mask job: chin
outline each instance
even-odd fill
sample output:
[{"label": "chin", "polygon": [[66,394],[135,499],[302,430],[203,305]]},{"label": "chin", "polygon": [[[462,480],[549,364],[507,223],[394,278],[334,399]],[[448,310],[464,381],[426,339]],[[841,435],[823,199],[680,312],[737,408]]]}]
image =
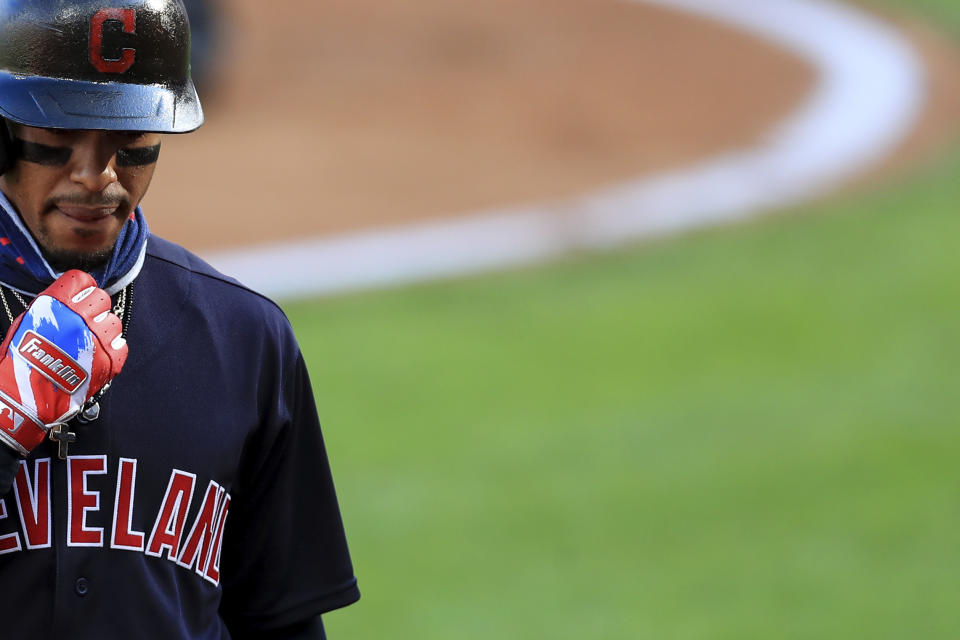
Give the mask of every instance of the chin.
[{"label": "chin", "polygon": [[89,272],[105,266],[112,254],[112,247],[93,250],[56,249],[43,249],[44,256],[52,268],[59,272],[63,272],[72,269],[78,269]]}]

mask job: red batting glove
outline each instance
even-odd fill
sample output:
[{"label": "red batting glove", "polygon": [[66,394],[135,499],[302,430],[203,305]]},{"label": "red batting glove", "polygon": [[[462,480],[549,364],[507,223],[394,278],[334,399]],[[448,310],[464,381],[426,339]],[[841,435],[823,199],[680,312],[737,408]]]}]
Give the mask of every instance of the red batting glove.
[{"label": "red batting glove", "polygon": [[37,296],[24,313],[15,320],[0,347],[0,441],[25,457],[44,438],[53,426],[69,421],[82,409],[83,405],[119,373],[126,359],[127,350],[120,319],[110,311],[112,304],[107,293],[98,287],[90,275],[78,270],[70,270]]}]

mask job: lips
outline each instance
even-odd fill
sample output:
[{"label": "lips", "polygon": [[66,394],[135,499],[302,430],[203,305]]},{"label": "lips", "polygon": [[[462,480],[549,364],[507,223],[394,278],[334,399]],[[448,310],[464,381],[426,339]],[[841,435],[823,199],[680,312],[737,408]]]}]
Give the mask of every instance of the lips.
[{"label": "lips", "polygon": [[61,204],[56,206],[56,210],[63,215],[76,221],[83,223],[94,223],[110,217],[116,212],[117,206],[85,206]]}]

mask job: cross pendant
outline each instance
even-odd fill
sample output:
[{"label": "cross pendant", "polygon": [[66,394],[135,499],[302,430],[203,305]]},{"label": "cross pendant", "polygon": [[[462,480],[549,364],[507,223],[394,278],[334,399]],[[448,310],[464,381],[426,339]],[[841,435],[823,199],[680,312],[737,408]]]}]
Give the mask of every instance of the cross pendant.
[{"label": "cross pendant", "polygon": [[62,460],[66,460],[68,455],[68,450],[69,444],[76,442],[77,438],[76,434],[68,430],[68,424],[60,423],[49,432],[49,437],[52,441],[57,442],[58,448],[58,457]]}]

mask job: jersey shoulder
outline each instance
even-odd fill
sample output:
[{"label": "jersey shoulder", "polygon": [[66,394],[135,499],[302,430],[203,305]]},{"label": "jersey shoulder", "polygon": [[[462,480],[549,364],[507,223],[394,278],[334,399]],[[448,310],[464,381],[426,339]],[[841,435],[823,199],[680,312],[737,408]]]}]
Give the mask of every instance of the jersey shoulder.
[{"label": "jersey shoulder", "polygon": [[178,273],[181,280],[186,278],[197,293],[207,293],[216,292],[218,298],[228,297],[235,300],[235,304],[261,306],[283,314],[277,304],[267,297],[249,288],[234,278],[220,272],[201,258],[183,247],[160,237],[152,235],[149,239],[146,252],[144,271],[158,270]]},{"label": "jersey shoulder", "polygon": [[183,247],[157,236],[151,236],[148,241],[144,265],[135,285],[137,289],[136,298],[142,300],[141,289],[154,305],[163,305],[170,312],[188,313],[232,329],[239,335],[259,334],[262,338],[264,331],[282,342],[293,343],[292,330],[284,313],[275,302],[263,295],[250,289],[235,279],[218,271],[205,261]]},{"label": "jersey shoulder", "polygon": [[179,245],[155,235],[151,235],[148,241],[146,253],[147,261],[159,262],[188,273],[198,278],[198,282],[202,283],[208,286],[219,286],[215,283],[237,290],[237,295],[243,297],[249,294],[266,302],[270,305],[276,307],[275,303],[264,296],[247,287],[234,278],[217,271],[214,267],[190,251]]}]

